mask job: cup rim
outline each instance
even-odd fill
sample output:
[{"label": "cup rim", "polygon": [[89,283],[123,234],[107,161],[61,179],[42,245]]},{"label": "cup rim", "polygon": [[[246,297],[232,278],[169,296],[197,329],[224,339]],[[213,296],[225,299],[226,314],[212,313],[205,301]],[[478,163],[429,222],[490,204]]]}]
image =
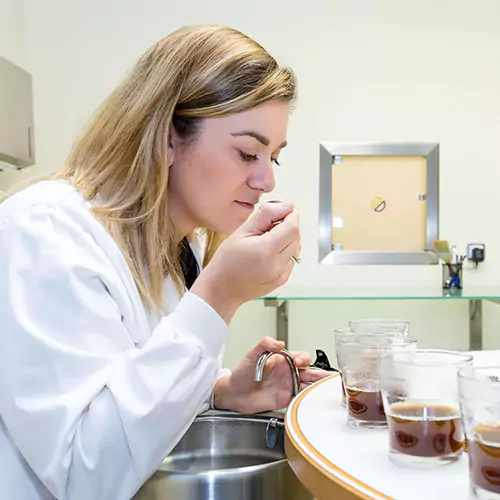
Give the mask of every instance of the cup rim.
[{"label": "cup rim", "polygon": [[357,331],[352,329],[351,326],[347,326],[336,328],[334,328],[332,332],[335,338],[343,335],[347,336],[356,335],[375,335],[379,336],[386,335],[391,335],[401,337],[409,337],[408,332],[403,329],[396,326],[392,329],[385,331],[377,331],[377,327],[375,324],[373,327],[373,331],[370,331],[369,325],[367,325],[367,331]]},{"label": "cup rim", "polygon": [[399,324],[410,325],[410,320],[406,320],[394,318],[386,318],[370,317],[365,318],[360,318],[349,320],[349,327],[353,324],[368,324],[372,323],[376,325],[380,324],[395,325]]},{"label": "cup rim", "polygon": [[[383,345],[375,343],[385,338],[393,339],[397,339],[399,343],[396,345],[401,346],[408,346],[417,344],[417,339],[408,335],[404,336],[389,332],[377,334],[361,333],[358,332],[351,335],[347,335],[344,337],[340,337],[337,341],[339,345],[360,345],[356,340],[357,338],[362,337],[366,337],[371,339],[375,342],[371,343],[363,344],[363,347],[386,347],[389,345]],[[388,344],[391,345],[395,345],[392,343]]]},{"label": "cup rim", "polygon": [[352,331],[349,326],[345,327],[334,328],[333,331],[334,334],[342,333],[351,334],[356,334],[356,332]]},{"label": "cup rim", "polygon": [[[371,333],[378,334],[398,332],[403,336],[406,336],[410,334],[410,321],[390,318],[360,318],[358,319],[353,319],[348,321],[348,326],[352,331],[362,333],[364,329],[368,331],[373,330]],[[387,329],[387,332],[383,331]]]},{"label": "cup rim", "polygon": [[[394,364],[401,364],[425,367],[439,367],[443,368],[456,367],[469,362],[473,362],[473,356],[467,352],[444,349],[429,349],[417,348],[415,351],[409,352],[388,353],[383,356],[383,361],[385,360]],[[451,361],[453,358],[457,361],[443,364],[442,360],[440,361],[437,360],[432,362],[426,361],[417,361],[414,357],[420,354],[435,354],[447,356]],[[403,357],[408,356],[408,357],[412,356],[414,358],[403,359],[394,359],[393,356]],[[462,367],[467,369],[471,365],[466,365]]]},{"label": "cup rim", "polygon": [[500,391],[500,385],[499,381],[496,381],[484,379],[479,379],[475,377],[476,374],[484,371],[493,370],[497,370],[500,377],[500,363],[495,365],[473,366],[465,366],[461,368],[458,372],[458,377],[459,379],[483,385],[487,384],[493,387],[497,387]]}]

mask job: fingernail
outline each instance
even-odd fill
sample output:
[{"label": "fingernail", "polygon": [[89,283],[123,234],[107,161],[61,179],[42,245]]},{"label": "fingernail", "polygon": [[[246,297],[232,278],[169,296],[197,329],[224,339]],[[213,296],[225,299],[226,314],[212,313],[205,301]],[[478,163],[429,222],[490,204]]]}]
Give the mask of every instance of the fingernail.
[{"label": "fingernail", "polygon": [[304,362],[305,361],[301,358],[296,358],[295,362],[297,366],[298,365],[302,365]]},{"label": "fingernail", "polygon": [[283,347],[283,343],[284,342],[280,341],[275,340],[273,343],[273,346],[276,348],[281,348]]}]

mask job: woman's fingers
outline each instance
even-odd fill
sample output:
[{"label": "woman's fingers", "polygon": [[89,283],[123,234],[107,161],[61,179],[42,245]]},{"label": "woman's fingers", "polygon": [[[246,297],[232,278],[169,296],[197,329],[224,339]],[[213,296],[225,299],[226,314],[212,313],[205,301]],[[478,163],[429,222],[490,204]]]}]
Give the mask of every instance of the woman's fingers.
[{"label": "woman's fingers", "polygon": [[304,367],[308,366],[311,362],[311,358],[310,354],[306,351],[301,350],[299,351],[293,351],[290,353],[294,361],[295,366],[300,367]]},{"label": "woman's fingers", "polygon": [[299,370],[299,372],[301,383],[305,383],[308,384],[316,382],[322,379],[331,375],[333,373],[324,370],[316,369],[307,369],[307,368],[303,370]]},{"label": "woman's fingers", "polygon": [[296,264],[296,260],[292,259],[292,255],[298,259],[300,254],[300,244],[298,245],[293,245],[294,250],[289,250],[293,247],[291,245],[286,252],[282,252],[280,256],[280,261],[278,267],[278,275],[272,281],[276,288],[286,283],[288,280]]},{"label": "woman's fingers", "polygon": [[285,221],[294,210],[293,204],[289,202],[283,202],[285,203],[269,204],[264,204],[236,231],[246,236],[253,235],[261,235],[281,225],[275,226],[275,223],[282,220]]},{"label": "woman's fingers", "polygon": [[281,253],[292,244],[300,241],[300,236],[299,217],[298,212],[295,210],[285,217],[282,223],[278,224],[269,231],[266,236],[274,252]]},{"label": "woman's fingers", "polygon": [[301,251],[301,245],[300,241],[295,241],[282,250],[281,255],[281,261],[283,265],[289,261],[293,263],[297,262],[293,260],[293,256],[294,257],[299,260]]},{"label": "woman's fingers", "polygon": [[259,343],[256,347],[260,347],[262,351],[278,352],[279,351],[285,347],[285,343],[282,341],[277,340],[274,338],[267,336],[269,337],[264,337]]},{"label": "woman's fingers", "polygon": [[263,354],[267,351],[272,352],[277,352],[284,348],[285,344],[283,341],[279,341],[271,337],[264,337],[247,353],[246,358],[248,361],[256,363],[262,354]]}]

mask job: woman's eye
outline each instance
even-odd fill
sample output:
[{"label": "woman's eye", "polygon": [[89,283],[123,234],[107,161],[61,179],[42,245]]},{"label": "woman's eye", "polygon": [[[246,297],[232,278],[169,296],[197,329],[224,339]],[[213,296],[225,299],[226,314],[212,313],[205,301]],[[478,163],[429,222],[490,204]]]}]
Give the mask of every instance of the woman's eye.
[{"label": "woman's eye", "polygon": [[[258,160],[258,156],[254,154],[249,154],[239,150],[239,154],[241,158],[244,162],[251,162],[256,161]],[[271,162],[275,164],[276,166],[280,166],[280,164],[277,158],[273,157],[271,157]]]},{"label": "woman's eye", "polygon": [[249,154],[248,154],[241,151],[239,153],[242,160],[246,162],[249,162],[258,160],[258,159],[257,155]]}]

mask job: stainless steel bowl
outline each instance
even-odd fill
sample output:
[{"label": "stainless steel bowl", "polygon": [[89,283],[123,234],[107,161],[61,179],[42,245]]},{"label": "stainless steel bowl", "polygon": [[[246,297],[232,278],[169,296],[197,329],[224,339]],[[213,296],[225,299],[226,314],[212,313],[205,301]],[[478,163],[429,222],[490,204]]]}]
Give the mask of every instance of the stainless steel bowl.
[{"label": "stainless steel bowl", "polygon": [[226,412],[216,412],[212,411],[198,417],[179,443],[153,476],[144,485],[134,498],[138,500],[309,500],[313,498],[298,480],[287,462],[284,451],[284,433],[283,414],[275,412],[258,415],[247,416]]}]

